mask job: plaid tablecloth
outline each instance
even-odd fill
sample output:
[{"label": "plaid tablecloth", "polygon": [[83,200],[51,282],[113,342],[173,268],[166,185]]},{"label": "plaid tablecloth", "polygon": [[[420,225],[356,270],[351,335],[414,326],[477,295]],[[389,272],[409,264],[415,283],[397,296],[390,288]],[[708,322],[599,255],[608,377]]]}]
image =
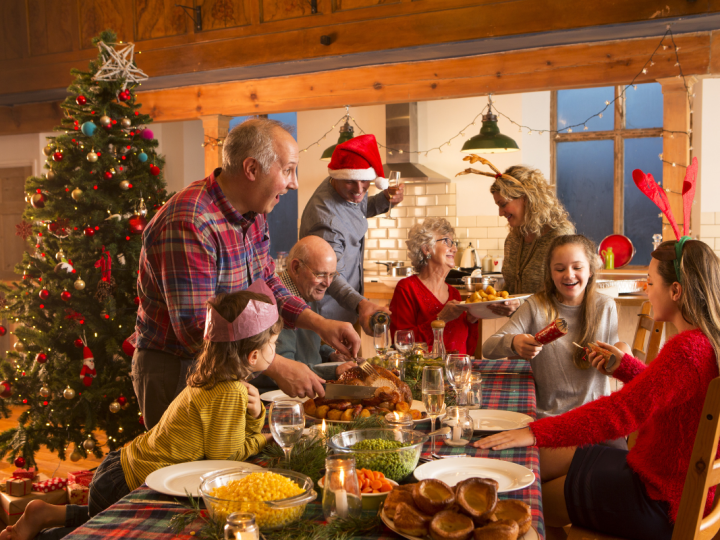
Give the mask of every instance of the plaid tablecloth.
[{"label": "plaid tablecloth", "polygon": [[[192,539],[201,526],[200,519],[192,524],[179,537],[172,534],[168,526],[172,516],[186,509],[172,497],[162,495],[143,485],[66,537],[69,540],[99,540],[108,538],[173,540],[177,538],[183,540]],[[488,375],[483,378],[483,408],[517,411],[535,417],[536,406],[533,380],[529,364],[523,361],[495,360],[479,360],[474,363],[473,369],[488,372],[507,372],[515,375]],[[435,452],[442,455],[463,453],[480,457],[487,457],[511,461],[529,468],[535,473],[537,481],[525,489],[503,494],[499,498],[513,498],[523,500],[531,506],[533,515],[533,524],[541,539],[545,538],[539,475],[538,449],[534,447],[501,451],[480,450],[471,446],[461,447],[450,447],[438,441]],[[396,540],[400,537],[383,525],[379,534],[358,538],[362,540]],[[308,506],[306,519],[322,519],[320,500]],[[430,452],[430,441],[423,448],[423,455],[427,456]],[[430,426],[428,421],[422,429],[428,431]]]}]

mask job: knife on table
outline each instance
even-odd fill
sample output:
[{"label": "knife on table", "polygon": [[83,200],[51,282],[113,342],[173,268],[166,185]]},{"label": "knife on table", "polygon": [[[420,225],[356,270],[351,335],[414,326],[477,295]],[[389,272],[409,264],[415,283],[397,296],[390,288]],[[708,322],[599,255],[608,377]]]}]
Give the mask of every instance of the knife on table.
[{"label": "knife on table", "polygon": [[375,395],[376,388],[372,387],[353,385],[346,385],[329,383],[325,385],[325,399],[365,399],[374,397]]}]

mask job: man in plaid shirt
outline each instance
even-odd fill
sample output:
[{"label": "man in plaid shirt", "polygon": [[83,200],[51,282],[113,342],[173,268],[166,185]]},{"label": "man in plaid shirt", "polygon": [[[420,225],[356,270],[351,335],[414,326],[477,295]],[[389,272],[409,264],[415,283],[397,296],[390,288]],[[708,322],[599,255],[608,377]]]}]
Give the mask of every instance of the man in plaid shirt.
[{"label": "man in plaid shirt", "polygon": [[[217,169],[206,179],[195,182],[171,198],[149,223],[144,233],[138,273],[138,293],[140,301],[134,339],[136,347],[132,364],[133,382],[147,429],[156,424],[172,400],[185,386],[186,374],[202,345],[207,300],[222,292],[233,292],[246,289],[254,280],[263,279],[273,291],[286,327],[312,330],[339,352],[355,358],[359,349],[360,338],[349,323],[327,320],[312,311],[301,298],[292,296],[274,273],[274,263],[269,254],[269,230],[264,214],[270,212],[289,189],[297,189],[298,146],[293,137],[278,122],[256,117],[232,129],[223,143],[223,169]],[[280,388],[291,396],[324,395],[323,380],[302,363],[276,356],[266,374],[275,380]],[[249,385],[250,399],[257,399],[257,389]]]}]

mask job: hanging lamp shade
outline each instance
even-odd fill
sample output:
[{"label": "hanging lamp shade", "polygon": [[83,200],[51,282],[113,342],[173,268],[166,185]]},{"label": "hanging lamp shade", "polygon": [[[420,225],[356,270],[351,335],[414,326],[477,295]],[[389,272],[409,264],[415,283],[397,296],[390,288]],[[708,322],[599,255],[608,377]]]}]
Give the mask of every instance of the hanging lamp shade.
[{"label": "hanging lamp shade", "polygon": [[515,140],[501,133],[497,123],[497,116],[490,111],[482,117],[482,126],[479,134],[466,141],[460,152],[467,153],[481,154],[492,153],[502,153],[518,151],[519,148]]},{"label": "hanging lamp shade", "polygon": [[338,145],[347,141],[354,138],[354,130],[347,120],[346,120],[345,124],[340,128],[340,135],[337,143],[326,148],[321,157],[320,160],[325,161],[330,161],[333,153],[335,149]]}]

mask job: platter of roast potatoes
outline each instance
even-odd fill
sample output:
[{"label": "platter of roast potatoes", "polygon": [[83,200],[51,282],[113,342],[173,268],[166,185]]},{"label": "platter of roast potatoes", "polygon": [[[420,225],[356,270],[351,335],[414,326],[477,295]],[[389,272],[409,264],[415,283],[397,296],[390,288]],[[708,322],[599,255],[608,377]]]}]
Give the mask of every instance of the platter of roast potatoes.
[{"label": "platter of roast potatoes", "polygon": [[536,531],[532,526],[531,508],[524,502],[512,499],[498,500],[498,482],[488,478],[469,478],[452,487],[439,479],[426,479],[414,484],[396,486],[389,494],[382,509],[381,518],[391,530],[411,540],[534,540],[539,538]]}]

